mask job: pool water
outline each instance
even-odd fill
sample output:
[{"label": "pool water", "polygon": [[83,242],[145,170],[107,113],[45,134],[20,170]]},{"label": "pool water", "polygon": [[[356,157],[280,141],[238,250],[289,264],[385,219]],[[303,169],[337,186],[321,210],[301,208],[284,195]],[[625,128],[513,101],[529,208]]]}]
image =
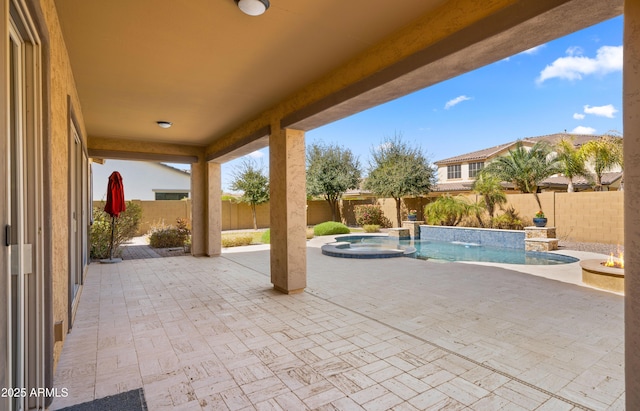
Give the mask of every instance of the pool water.
[{"label": "pool water", "polygon": [[[552,265],[572,263],[580,260],[573,257],[545,252],[529,252],[522,250],[485,246],[476,244],[443,242],[428,240],[401,240],[399,244],[412,246],[416,248],[415,258],[427,260],[447,261],[451,262],[460,261],[491,262],[513,264],[538,265]],[[337,241],[345,241],[354,244],[371,244],[372,248],[376,243],[379,248],[386,243],[392,242],[397,243],[385,236],[361,236],[353,235],[338,237]]]}]

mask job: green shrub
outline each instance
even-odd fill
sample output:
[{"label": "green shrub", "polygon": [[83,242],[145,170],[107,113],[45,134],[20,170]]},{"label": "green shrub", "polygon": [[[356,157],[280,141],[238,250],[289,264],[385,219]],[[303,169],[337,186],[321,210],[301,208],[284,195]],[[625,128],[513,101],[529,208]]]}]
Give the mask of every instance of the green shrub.
[{"label": "green shrub", "polygon": [[176,218],[176,227],[167,225],[163,222],[155,225],[151,227],[149,241],[152,248],[161,248],[180,247],[184,246],[185,242],[190,241],[190,231],[187,225],[187,220],[180,218]]},{"label": "green shrub", "polygon": [[377,225],[388,228],[393,226],[390,220],[384,216],[384,214],[380,206],[374,205],[360,205],[354,207],[354,211],[356,219],[356,223],[360,226],[369,225]]},{"label": "green shrub", "polygon": [[250,245],[253,241],[253,235],[249,233],[245,234],[237,234],[222,236],[222,247],[228,248],[229,247],[243,246]]},{"label": "green shrub", "polygon": [[191,232],[189,228],[188,227],[188,223],[186,219],[181,218],[177,218],[176,221],[176,227],[180,236],[183,238],[183,245],[188,239],[190,243],[190,238]]},{"label": "green shrub", "polygon": [[502,214],[491,219],[491,228],[503,229],[523,230],[524,226],[521,218],[513,206],[511,206],[505,210],[504,214]]},{"label": "green shrub", "polygon": [[341,223],[330,221],[319,224],[314,227],[314,235],[319,236],[341,234],[346,234],[351,232],[348,227]]},{"label": "green shrub", "polygon": [[367,225],[364,225],[363,228],[366,233],[375,233],[380,232],[380,226],[375,224],[371,224]]},{"label": "green shrub", "polygon": [[[270,244],[270,229],[267,229],[267,230],[263,232],[260,241],[264,244]],[[310,239],[314,237],[314,232],[313,228],[307,228],[306,233],[306,239]]]},{"label": "green shrub", "polygon": [[[109,258],[109,249],[111,238],[111,226],[112,218],[108,213],[104,212],[104,206],[104,202],[93,208],[93,222],[90,232],[90,241],[91,245],[90,254],[92,259],[102,259]],[[120,246],[127,241],[134,237],[138,231],[142,214],[142,209],[138,204],[128,201],[126,204],[126,209],[116,220],[114,235],[113,256],[121,256]]]},{"label": "green shrub", "polygon": [[262,234],[261,241],[262,243],[266,244],[270,244],[270,229],[268,229]]},{"label": "green shrub", "polygon": [[482,212],[483,210],[478,204],[469,202],[464,196],[458,196],[445,195],[425,206],[424,213],[428,224],[447,226],[456,226],[467,216]]}]

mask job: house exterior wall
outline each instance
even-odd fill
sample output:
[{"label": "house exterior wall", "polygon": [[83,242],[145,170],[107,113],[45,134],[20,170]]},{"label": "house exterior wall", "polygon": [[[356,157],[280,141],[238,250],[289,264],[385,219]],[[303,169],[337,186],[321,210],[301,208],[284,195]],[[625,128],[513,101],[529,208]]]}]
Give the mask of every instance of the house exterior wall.
[{"label": "house exterior wall", "polygon": [[[62,322],[64,339],[69,329],[68,297],[69,253],[69,206],[67,193],[69,192],[69,142],[70,110],[74,111],[82,143],[86,148],[86,131],[69,58],[59,23],[54,0],[41,0],[40,4],[48,32],[50,57],[48,70],[44,75],[49,83],[50,137],[50,169],[44,171],[49,177],[53,199],[49,203],[51,218],[51,247],[53,323]],[[54,364],[58,359],[62,349],[63,341],[54,344]]]},{"label": "house exterior wall", "polygon": [[[441,184],[451,182],[464,182],[475,181],[475,177],[469,177],[469,163],[484,162],[486,166],[494,159],[500,156],[505,156],[509,154],[509,151],[515,147],[515,143],[509,146],[504,149],[499,151],[483,160],[478,160],[456,163],[451,163],[438,166],[437,174],[438,182]],[[457,164],[461,164],[461,178],[457,179],[448,179],[447,166]],[[595,171],[593,161],[586,161],[586,168],[591,172]],[[606,172],[618,172],[623,170],[620,166],[615,166],[604,171]],[[528,150],[534,145],[529,142],[523,142],[523,146]]]},{"label": "house exterior wall", "polygon": [[93,181],[93,200],[106,200],[108,179],[113,171],[117,171],[122,175],[125,191],[125,198],[133,200],[155,200],[155,192],[190,192],[190,174],[163,165],[159,163],[149,162],[118,160],[107,160],[104,164],[92,163]]}]

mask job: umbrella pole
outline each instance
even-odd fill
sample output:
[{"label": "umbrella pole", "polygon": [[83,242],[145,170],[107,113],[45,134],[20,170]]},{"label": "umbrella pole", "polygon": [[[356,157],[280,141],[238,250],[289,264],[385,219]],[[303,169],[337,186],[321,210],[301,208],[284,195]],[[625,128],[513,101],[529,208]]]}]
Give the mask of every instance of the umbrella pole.
[{"label": "umbrella pole", "polygon": [[115,229],[115,216],[112,215],[111,232],[111,239],[109,249],[109,258],[100,260],[101,263],[118,263],[122,261],[122,259],[120,258],[113,258],[114,233]]},{"label": "umbrella pole", "polygon": [[114,236],[115,220],[115,216],[112,216],[111,233],[111,237],[109,253],[109,259],[112,260],[113,260],[113,250]]}]

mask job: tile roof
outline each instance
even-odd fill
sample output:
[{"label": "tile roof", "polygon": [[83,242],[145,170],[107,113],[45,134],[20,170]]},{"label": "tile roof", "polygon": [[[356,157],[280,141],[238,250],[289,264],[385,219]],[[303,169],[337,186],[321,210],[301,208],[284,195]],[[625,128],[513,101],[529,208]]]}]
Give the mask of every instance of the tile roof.
[{"label": "tile roof", "polygon": [[[464,181],[466,182],[443,183],[437,184],[432,187],[432,192],[444,192],[467,191],[471,191],[474,181]],[[506,190],[512,190],[516,188],[512,183],[506,182],[502,182],[501,185]]]},{"label": "tile roof", "polygon": [[[568,185],[569,179],[563,176],[555,176],[545,179],[539,186],[544,187],[561,185],[565,186]],[[606,186],[614,183],[622,177],[623,173],[621,172],[610,172],[608,173],[603,173],[602,178],[602,184]],[[593,184],[583,177],[577,177],[573,179],[574,186],[590,187]]]},{"label": "tile roof", "polygon": [[[447,192],[472,191],[473,182],[456,182],[452,183],[447,183],[437,184],[433,187],[432,192]],[[568,186],[568,178],[563,176],[556,176],[545,179],[539,186],[543,188],[547,187]],[[622,172],[609,172],[602,175],[602,185],[607,186],[613,184],[621,178],[623,174]],[[574,185],[575,187],[584,188],[589,188],[593,184],[583,177],[573,178]],[[505,189],[514,189],[513,184],[503,182],[502,184]]]},{"label": "tile roof", "polygon": [[449,183],[437,184],[432,187],[432,192],[441,192],[464,191],[470,191],[472,188],[473,182],[457,182],[453,183]]},{"label": "tile roof", "polygon": [[601,135],[589,135],[561,133],[547,135],[534,137],[529,137],[492,147],[440,160],[435,162],[436,165],[440,165],[456,163],[461,163],[475,161],[483,161],[488,159],[502,151],[516,145],[519,141],[524,144],[529,143],[532,145],[540,141],[544,141],[551,144],[554,144],[564,137],[570,137],[574,139],[574,146],[579,147],[591,140],[601,137]]}]

